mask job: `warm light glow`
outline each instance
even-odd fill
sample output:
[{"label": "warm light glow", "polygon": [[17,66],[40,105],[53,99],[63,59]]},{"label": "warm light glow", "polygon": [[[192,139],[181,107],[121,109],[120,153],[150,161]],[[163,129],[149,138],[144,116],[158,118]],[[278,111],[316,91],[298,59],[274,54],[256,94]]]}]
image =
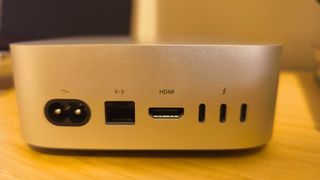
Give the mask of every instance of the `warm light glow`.
[{"label": "warm light glow", "polygon": [[133,13],[132,34],[133,38],[138,41],[144,41],[142,42],[149,41],[154,41],[157,37],[158,33],[158,25],[157,8],[158,0],[135,0],[134,3]]}]

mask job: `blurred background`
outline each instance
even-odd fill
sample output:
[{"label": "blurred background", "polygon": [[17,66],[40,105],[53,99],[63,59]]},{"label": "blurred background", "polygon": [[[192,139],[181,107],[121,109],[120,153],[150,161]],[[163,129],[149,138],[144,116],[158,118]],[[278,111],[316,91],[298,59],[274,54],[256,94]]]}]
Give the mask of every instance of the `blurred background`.
[{"label": "blurred background", "polygon": [[18,41],[75,35],[111,34],[129,34],[129,30],[131,11],[131,0],[93,0],[95,1],[80,0],[0,0],[0,48],[4,50],[8,48],[9,43]]},{"label": "blurred background", "polygon": [[136,40],[145,41],[155,41],[163,39],[184,38],[202,38],[220,42],[222,41],[274,43],[280,43],[284,45],[282,68],[289,69],[309,70],[315,68],[313,44],[320,42],[320,4],[315,0],[243,0],[239,1],[231,0],[148,0],[97,0],[93,1],[81,0],[30,0],[26,1],[20,0],[0,0],[0,50],[8,50],[8,43],[27,40],[75,35],[99,35],[103,34],[112,35],[132,35]]}]

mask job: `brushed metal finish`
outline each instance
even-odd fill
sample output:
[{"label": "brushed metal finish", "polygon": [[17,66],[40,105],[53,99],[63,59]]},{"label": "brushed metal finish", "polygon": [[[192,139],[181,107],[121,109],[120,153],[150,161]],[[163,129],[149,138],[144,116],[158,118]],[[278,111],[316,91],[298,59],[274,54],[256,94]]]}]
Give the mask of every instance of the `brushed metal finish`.
[{"label": "brushed metal finish", "polygon": [[[59,40],[30,43],[20,43],[11,45],[14,62],[14,73],[20,112],[23,135],[27,142],[35,146],[50,148],[81,149],[172,149],[199,150],[224,149],[239,149],[259,146],[264,144],[271,138],[279,71],[279,61],[281,46],[277,45],[224,45],[202,44],[136,44],[128,42],[118,43],[107,43],[103,41],[86,43],[81,41],[76,42]],[[86,125],[78,127],[62,127],[51,124],[44,115],[44,106],[50,99],[80,99],[87,103],[91,110],[91,118]],[[135,101],[136,121],[134,125],[105,125],[104,101]],[[148,113],[148,107],[184,107],[184,114],[180,119],[162,120],[153,119]],[[228,105],[226,123],[219,122],[219,109],[222,102]],[[198,122],[198,107],[202,102],[206,105],[206,118],[204,123]],[[248,104],[246,123],[240,123],[240,109],[242,102]],[[158,93],[162,89],[174,89],[175,95],[163,95]],[[123,89],[125,94],[115,94],[115,89]]]}]

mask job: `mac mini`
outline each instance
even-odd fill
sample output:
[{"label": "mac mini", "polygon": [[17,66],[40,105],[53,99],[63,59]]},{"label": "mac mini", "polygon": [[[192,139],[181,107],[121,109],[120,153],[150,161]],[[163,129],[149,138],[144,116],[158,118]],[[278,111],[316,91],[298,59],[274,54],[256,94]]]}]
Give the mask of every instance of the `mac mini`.
[{"label": "mac mini", "polygon": [[89,37],[38,41],[12,44],[11,49],[14,65],[14,75],[23,135],[26,141],[32,146],[45,148],[64,149],[99,150],[224,150],[245,149],[261,146],[268,142],[272,135],[278,79],[279,73],[281,46],[269,44],[231,44],[189,43],[138,43],[125,38]]}]

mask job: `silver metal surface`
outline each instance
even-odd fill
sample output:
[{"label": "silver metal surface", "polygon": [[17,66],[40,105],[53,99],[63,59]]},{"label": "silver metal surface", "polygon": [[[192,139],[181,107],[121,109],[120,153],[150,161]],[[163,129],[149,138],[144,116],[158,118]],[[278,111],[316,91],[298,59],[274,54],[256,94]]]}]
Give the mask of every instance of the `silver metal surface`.
[{"label": "silver metal surface", "polygon": [[[128,42],[118,43],[101,40],[86,42],[77,40],[74,45],[70,39],[66,44],[64,40],[15,44],[11,46],[14,62],[14,72],[21,118],[23,135],[27,142],[35,146],[51,148],[80,149],[183,149],[187,150],[238,149],[260,146],[264,144],[271,138],[277,90],[279,67],[279,60],[281,47],[277,45],[225,45],[203,44],[136,44]],[[75,127],[62,127],[51,124],[44,115],[44,106],[50,99],[79,99],[87,103],[91,110],[91,117],[88,123],[83,126]],[[105,123],[105,114],[104,101],[135,101],[135,125],[110,125]],[[148,112],[148,107],[184,107],[184,115],[178,119],[170,120],[158,120],[151,117]],[[224,123],[219,122],[220,104],[227,104],[227,117]],[[198,108],[201,103],[206,105],[205,122],[198,122]],[[243,103],[248,104],[246,122],[240,122],[240,110]]]}]

